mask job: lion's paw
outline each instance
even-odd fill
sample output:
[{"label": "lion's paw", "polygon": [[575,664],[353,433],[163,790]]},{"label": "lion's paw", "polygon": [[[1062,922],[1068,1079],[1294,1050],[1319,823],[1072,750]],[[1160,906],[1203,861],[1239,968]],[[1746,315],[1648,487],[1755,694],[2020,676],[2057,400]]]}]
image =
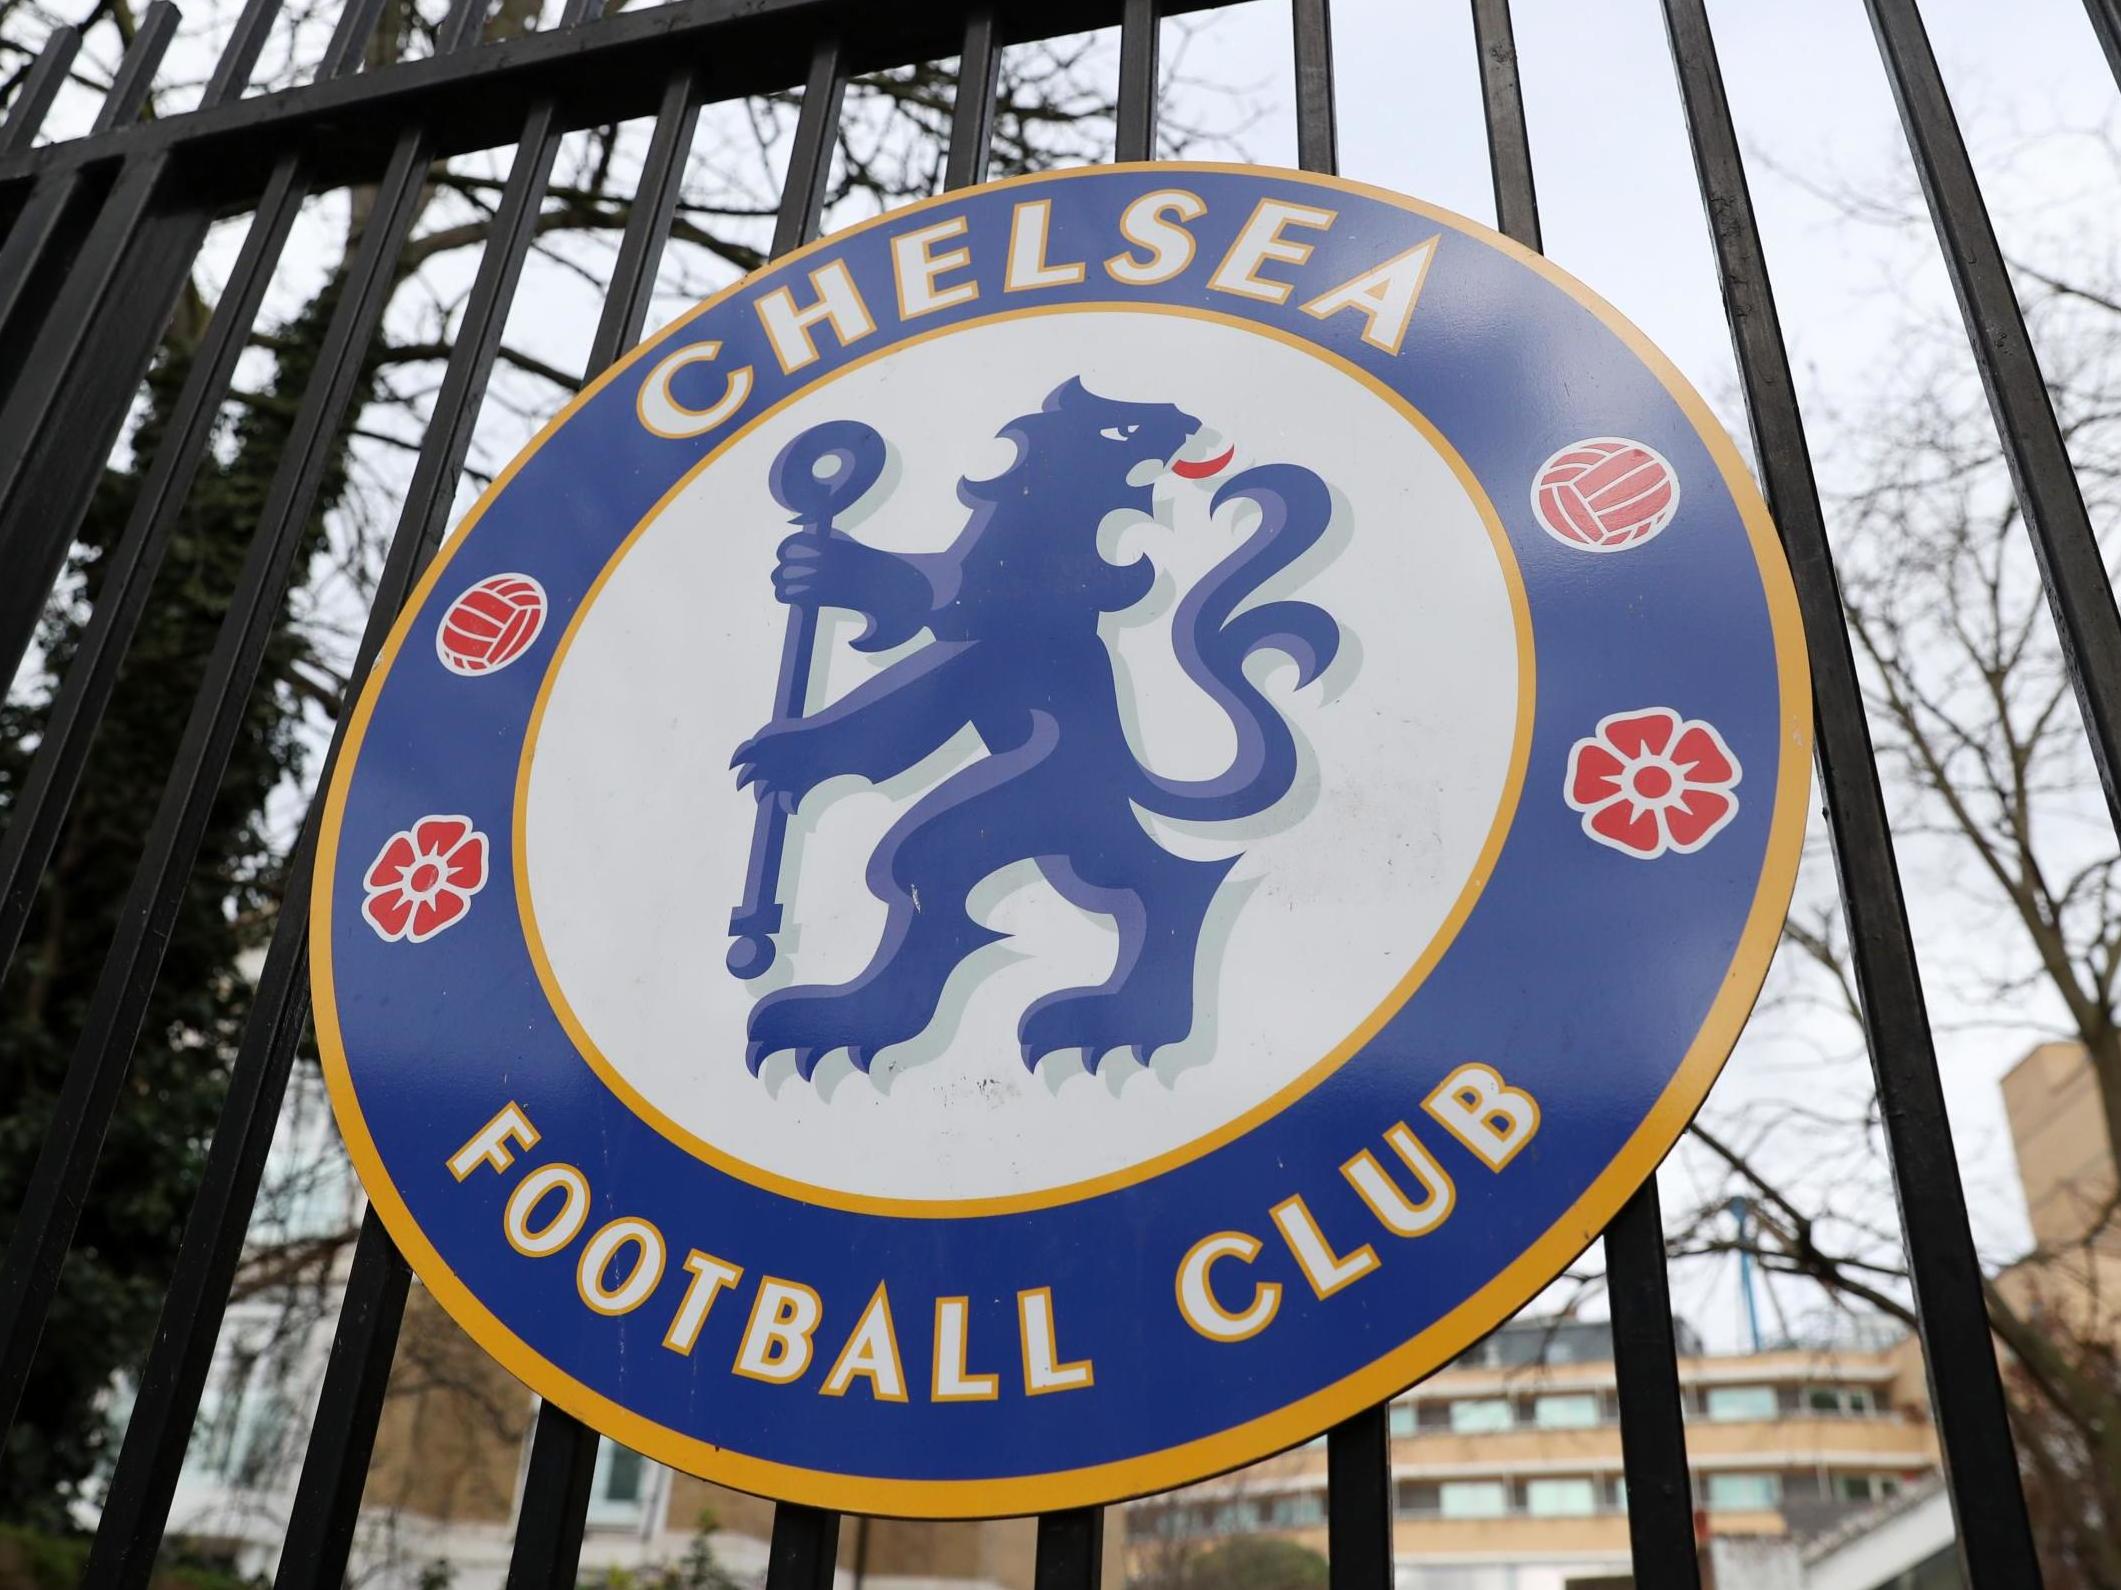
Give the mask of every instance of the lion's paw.
[{"label": "lion's paw", "polygon": [[773,1053],[791,1052],[798,1076],[809,1081],[819,1063],[836,1050],[845,1049],[857,1071],[867,1072],[875,1055],[883,1049],[916,1036],[928,1017],[856,991],[817,986],[799,986],[776,991],[756,1005],[748,1022],[747,1068],[755,1076]]},{"label": "lion's paw", "polygon": [[778,801],[783,811],[792,814],[804,795],[835,772],[830,756],[829,735],[804,720],[770,722],[737,749],[731,760],[739,788],[754,786],[760,801]]},{"label": "lion's paw", "polygon": [[1045,996],[1027,1010],[1019,1025],[1020,1054],[1027,1069],[1033,1071],[1045,1056],[1059,1051],[1080,1050],[1085,1069],[1094,1074],[1105,1055],[1114,1050],[1127,1050],[1139,1064],[1147,1065],[1158,1049],[1183,1040],[1190,1029],[1190,1011],[1174,1010],[1168,999],[1152,1003],[1121,990],[1076,990]]}]

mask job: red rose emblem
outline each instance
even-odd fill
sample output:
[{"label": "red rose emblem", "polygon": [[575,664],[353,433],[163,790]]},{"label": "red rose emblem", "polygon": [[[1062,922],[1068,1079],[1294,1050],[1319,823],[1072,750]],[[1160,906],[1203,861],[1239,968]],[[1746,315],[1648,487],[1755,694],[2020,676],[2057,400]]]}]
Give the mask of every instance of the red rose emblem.
[{"label": "red rose emblem", "polygon": [[1699,850],[1731,821],[1739,807],[1734,791],[1743,775],[1737,760],[1716,729],[1705,721],[1684,719],[1671,708],[1656,707],[1615,714],[1601,720],[1594,735],[1576,742],[1570,755],[1564,792],[1569,805],[1583,814],[1582,828],[1591,839],[1640,859],[1655,859],[1670,851],[1686,854]]},{"label": "red rose emblem", "polygon": [[363,914],[380,937],[388,941],[425,942],[461,918],[488,876],[488,841],[465,816],[432,815],[395,834],[384,845],[365,876]]}]

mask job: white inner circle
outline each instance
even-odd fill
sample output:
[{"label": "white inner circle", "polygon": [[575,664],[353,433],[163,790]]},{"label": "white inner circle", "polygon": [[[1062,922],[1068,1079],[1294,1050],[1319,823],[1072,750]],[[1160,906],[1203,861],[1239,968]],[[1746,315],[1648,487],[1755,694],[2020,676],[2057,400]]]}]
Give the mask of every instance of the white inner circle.
[{"label": "white inner circle", "polygon": [[[550,690],[530,769],[524,883],[555,982],[606,1065],[672,1127],[747,1165],[836,1194],[950,1201],[1035,1194],[1128,1170],[1225,1127],[1330,1055],[1401,986],[1465,893],[1505,793],[1520,688],[1516,633],[1505,574],[1478,509],[1444,458],[1394,406],[1317,356],[1222,322],[1141,312],[1091,311],[990,323],[919,343],[820,385],[728,448],[648,525],[582,619]],[[1168,778],[1221,773],[1237,742],[1227,719],[1176,663],[1170,622],[1183,592],[1250,534],[1258,510],[1238,502],[1210,515],[1213,489],[1250,465],[1287,461],[1315,470],[1333,490],[1334,520],[1318,544],[1247,603],[1294,597],[1323,606],[1341,626],[1341,655],[1320,679],[1294,693],[1295,666],[1275,653],[1253,658],[1249,673],[1294,726],[1305,759],[1295,789],[1260,816],[1222,825],[1137,818],[1164,847],[1197,860],[1242,855],[1219,892],[1198,945],[1194,1029],[1146,1066],[1116,1050],[1091,1075],[1072,1051],[1023,1067],[1015,1023],[1042,993],[1103,982],[1116,962],[1113,923],[1066,902],[1030,862],[1001,869],[972,896],[973,914],[1008,936],[958,966],[931,1027],[859,1072],[837,1051],[805,1083],[784,1051],[753,1077],[744,1064],[747,1013],[770,988],[851,979],[867,965],[885,920],[862,875],[877,840],[925,791],[985,753],[972,729],[882,788],[849,777],[818,786],[790,825],[775,966],[749,984],[725,970],[729,914],[742,892],[756,804],[729,772],[730,753],[769,718],[788,611],[772,599],[771,573],[790,518],[766,486],[772,460],[805,427],[851,416],[874,422],[892,449],[882,480],[839,526],[888,551],[941,550],[966,522],[955,483],[1000,474],[1014,454],[994,433],[1074,375],[1099,397],[1176,404],[1203,422],[1183,458],[1237,454],[1214,480],[1159,479],[1154,518],[1120,510],[1102,524],[1100,548],[1116,564],[1146,553],[1160,573],[1147,599],[1102,619],[1136,756]],[[820,622],[812,710],[923,644],[872,657],[849,648],[862,622],[830,609]],[[1056,504],[1057,527],[1082,507]]]}]

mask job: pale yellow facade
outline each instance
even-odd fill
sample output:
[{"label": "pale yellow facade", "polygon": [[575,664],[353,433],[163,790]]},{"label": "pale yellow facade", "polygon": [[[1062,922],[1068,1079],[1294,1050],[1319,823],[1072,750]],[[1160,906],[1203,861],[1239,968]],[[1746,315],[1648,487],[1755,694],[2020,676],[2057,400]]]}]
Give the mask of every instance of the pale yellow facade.
[{"label": "pale yellow facade", "polygon": [[2082,1045],[2055,1041],[2032,1049],[2004,1078],[2001,1087],[2035,1242],[2040,1249],[2054,1251],[2077,1245],[2089,1237],[2105,1246],[2121,1246],[2121,1223],[2112,1219],[2116,1188],[2115,1161],[2097,1088]]},{"label": "pale yellow facade", "polygon": [[2098,1090],[2083,1047],[2073,1043],[2048,1043],[2035,1048],[2008,1073],[2001,1084],[2035,1243],[2032,1253],[1997,1277],[1998,1291],[2017,1312],[2031,1320],[2051,1319],[2079,1341],[2121,1341],[2121,1201],[2117,1201],[2116,1167]]},{"label": "pale yellow facade", "polygon": [[[1391,1414],[1395,1552],[1404,1585],[1487,1581],[1536,1586],[1626,1571],[1629,1553],[1614,1366],[1579,1348],[1574,1362],[1450,1367],[1395,1401]],[[1687,1356],[1679,1364],[1699,1530],[1705,1535],[1777,1535],[1829,1521],[1922,1481],[1938,1468],[1938,1448],[1920,1383],[1920,1357],[1896,1346],[1867,1351],[1780,1351],[1734,1356]],[[1326,1451],[1318,1442],[1242,1472],[1127,1508],[1128,1553],[1137,1577],[1154,1578],[1172,1557],[1241,1533],[1264,1533],[1325,1550]],[[1537,1334],[1543,1327],[1520,1323],[1491,1342]]]}]

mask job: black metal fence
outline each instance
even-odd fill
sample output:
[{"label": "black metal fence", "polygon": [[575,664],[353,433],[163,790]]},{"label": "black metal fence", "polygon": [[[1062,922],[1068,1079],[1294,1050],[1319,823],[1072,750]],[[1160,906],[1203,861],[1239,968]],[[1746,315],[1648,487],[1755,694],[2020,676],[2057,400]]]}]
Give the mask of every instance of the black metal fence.
[{"label": "black metal fence", "polygon": [[[432,58],[358,71],[384,0],[349,0],[311,83],[244,98],[280,0],[248,0],[196,111],[147,122],[139,114],[179,19],[171,0],[153,0],[87,137],[30,147],[79,46],[72,29],[52,36],[0,126],[0,665],[16,668],[210,223],[246,211],[250,228],[153,458],[0,843],[0,968],[10,961],[166,547],[297,213],[312,194],[360,183],[376,195],[162,795],[0,1277],[0,1411],[17,1410],[220,777],[433,161],[484,148],[517,149],[377,587],[353,676],[357,685],[441,534],[563,134],[652,114],[654,130],[587,364],[594,374],[639,338],[701,105],[804,86],[772,249],[791,250],[816,232],[844,86],[850,74],[955,56],[962,63],[945,170],[951,187],[983,178],[1002,46],[1115,25],[1122,28],[1116,158],[1149,159],[1155,145],[1158,22],[1207,0],[689,0],[603,20],[599,0],[570,0],[559,29],[480,46],[483,0],[455,0]],[[1978,1587],[2036,1585],[2037,1569],[1881,791],[1807,445],[1704,0],[1661,0],[1761,471],[1796,580],[1814,668],[1818,756],[1964,1564]],[[1866,0],[2024,511],[2110,807],[2121,821],[2121,617],[1916,1]],[[306,824],[88,1564],[92,1584],[145,1585],[159,1548],[303,1024],[313,824]],[[1634,1572],[1649,1587],[1699,1583],[1657,1191],[1650,1183],[1605,1232]],[[407,1267],[372,1216],[360,1231],[279,1570],[282,1587],[342,1581],[409,1285]],[[549,1405],[536,1422],[509,1584],[574,1584],[597,1437]],[[1393,1582],[1386,1410],[1378,1407],[1330,1432],[1330,1563],[1335,1590]],[[1535,249],[1541,236],[1507,0],[1472,0],[1500,228]],[[1292,0],[1300,164],[1332,172],[1336,142],[1329,0]],[[772,1531],[769,1590],[829,1587],[840,1518],[782,1505]],[[1036,1573],[1041,1590],[1087,1590],[1100,1574],[1102,1514],[1075,1510],[1040,1518]],[[2103,48],[2121,72],[2121,5],[2086,0]]]}]

